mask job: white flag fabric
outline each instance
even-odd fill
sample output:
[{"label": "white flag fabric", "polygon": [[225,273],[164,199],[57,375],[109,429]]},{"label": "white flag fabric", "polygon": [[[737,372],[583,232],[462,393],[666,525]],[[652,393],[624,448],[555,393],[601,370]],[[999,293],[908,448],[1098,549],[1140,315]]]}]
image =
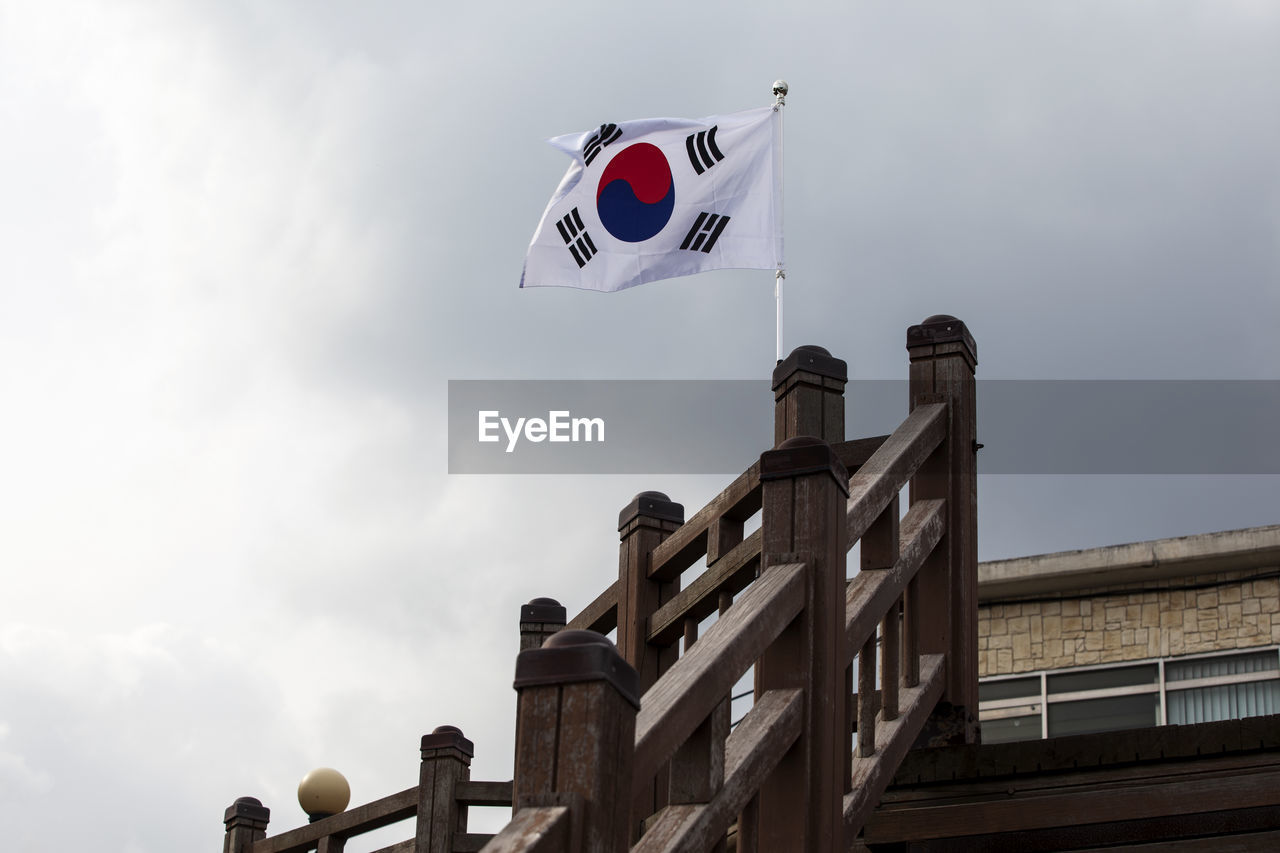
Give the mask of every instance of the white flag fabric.
[{"label": "white flag fabric", "polygon": [[574,159],[547,207],[530,244],[520,287],[559,286],[614,292],[642,283],[723,268],[783,269],[780,211],[779,115],[772,106],[695,120],[660,118],[605,124],[595,130],[553,138],[550,143]]}]

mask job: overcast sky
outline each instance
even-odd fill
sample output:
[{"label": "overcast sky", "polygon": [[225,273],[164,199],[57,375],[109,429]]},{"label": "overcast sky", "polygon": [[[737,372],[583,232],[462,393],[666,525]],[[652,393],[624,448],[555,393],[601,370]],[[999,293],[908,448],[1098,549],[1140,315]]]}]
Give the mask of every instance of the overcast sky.
[{"label": "overcast sky", "polygon": [[[727,481],[717,477],[447,475],[445,385],[449,379],[764,379],[774,363],[772,275],[722,271],[610,293],[517,288],[525,246],[568,161],[543,140],[625,118],[713,115],[767,104],[775,77],[792,84],[786,114],[787,346],[818,343],[848,361],[853,378],[904,378],[906,326],[940,311],[964,318],[978,343],[980,377],[1030,379],[1280,379],[1280,5],[1270,1],[1098,2],[488,3],[0,0],[0,816],[7,850],[135,853],[219,848],[222,810],[243,794],[271,807],[273,833],[304,822],[293,788],[316,765],[342,769],[360,803],[416,784],[418,736],[445,722],[476,740],[475,778],[510,778],[518,604],[544,594],[578,610],[616,575],[616,512],[640,489],[663,489],[692,512]],[[985,476],[981,479],[980,555],[993,558],[1280,522],[1280,476]]]}]

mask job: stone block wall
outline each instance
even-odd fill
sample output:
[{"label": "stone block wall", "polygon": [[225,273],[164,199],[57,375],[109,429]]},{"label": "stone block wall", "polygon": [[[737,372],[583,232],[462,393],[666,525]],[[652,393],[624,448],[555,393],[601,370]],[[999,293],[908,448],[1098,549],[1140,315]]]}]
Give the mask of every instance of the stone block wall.
[{"label": "stone block wall", "polygon": [[978,637],[979,677],[1252,647],[1280,643],[1280,580],[1275,569],[1261,571],[1256,569],[1174,579],[1144,584],[1075,591],[1060,598],[988,603],[979,607]]}]

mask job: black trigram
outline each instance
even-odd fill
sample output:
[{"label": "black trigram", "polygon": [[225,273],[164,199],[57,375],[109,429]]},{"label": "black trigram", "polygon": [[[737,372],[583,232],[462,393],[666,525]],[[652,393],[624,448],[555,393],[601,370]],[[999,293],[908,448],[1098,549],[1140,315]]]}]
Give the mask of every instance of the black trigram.
[{"label": "black trigram", "polygon": [[580,269],[584,266],[598,251],[586,231],[577,207],[574,208],[556,223],[559,232]]},{"label": "black trigram", "polygon": [[589,138],[584,148],[584,154],[585,164],[589,166],[604,147],[617,140],[622,135],[620,130],[615,123],[602,124],[599,130]]},{"label": "black trigram", "polygon": [[701,251],[708,254],[724,230],[730,218],[729,216],[705,212],[700,212],[697,218],[680,246],[681,250]]},{"label": "black trigram", "polygon": [[690,162],[697,173],[701,174],[723,159],[724,155],[716,145],[715,136],[718,126],[714,126],[708,130],[689,135],[686,139],[686,148]]}]

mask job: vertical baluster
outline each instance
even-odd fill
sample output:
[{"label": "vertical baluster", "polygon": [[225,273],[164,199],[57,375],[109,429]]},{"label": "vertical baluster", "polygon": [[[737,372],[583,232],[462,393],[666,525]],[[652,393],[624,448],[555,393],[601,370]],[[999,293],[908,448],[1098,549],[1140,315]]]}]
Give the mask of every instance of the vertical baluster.
[{"label": "vertical baluster", "polygon": [[858,757],[867,757],[875,754],[876,678],[876,639],[873,632],[861,649],[858,659]]},{"label": "vertical baluster", "polygon": [[896,719],[899,712],[899,668],[901,651],[900,646],[900,619],[899,612],[901,597],[893,603],[883,621],[881,628],[881,718],[885,721]]},{"label": "vertical baluster", "polygon": [[918,576],[914,576],[908,583],[903,602],[904,634],[902,648],[903,683],[908,688],[918,687],[920,681],[919,636],[919,613],[918,604],[920,592]]}]

